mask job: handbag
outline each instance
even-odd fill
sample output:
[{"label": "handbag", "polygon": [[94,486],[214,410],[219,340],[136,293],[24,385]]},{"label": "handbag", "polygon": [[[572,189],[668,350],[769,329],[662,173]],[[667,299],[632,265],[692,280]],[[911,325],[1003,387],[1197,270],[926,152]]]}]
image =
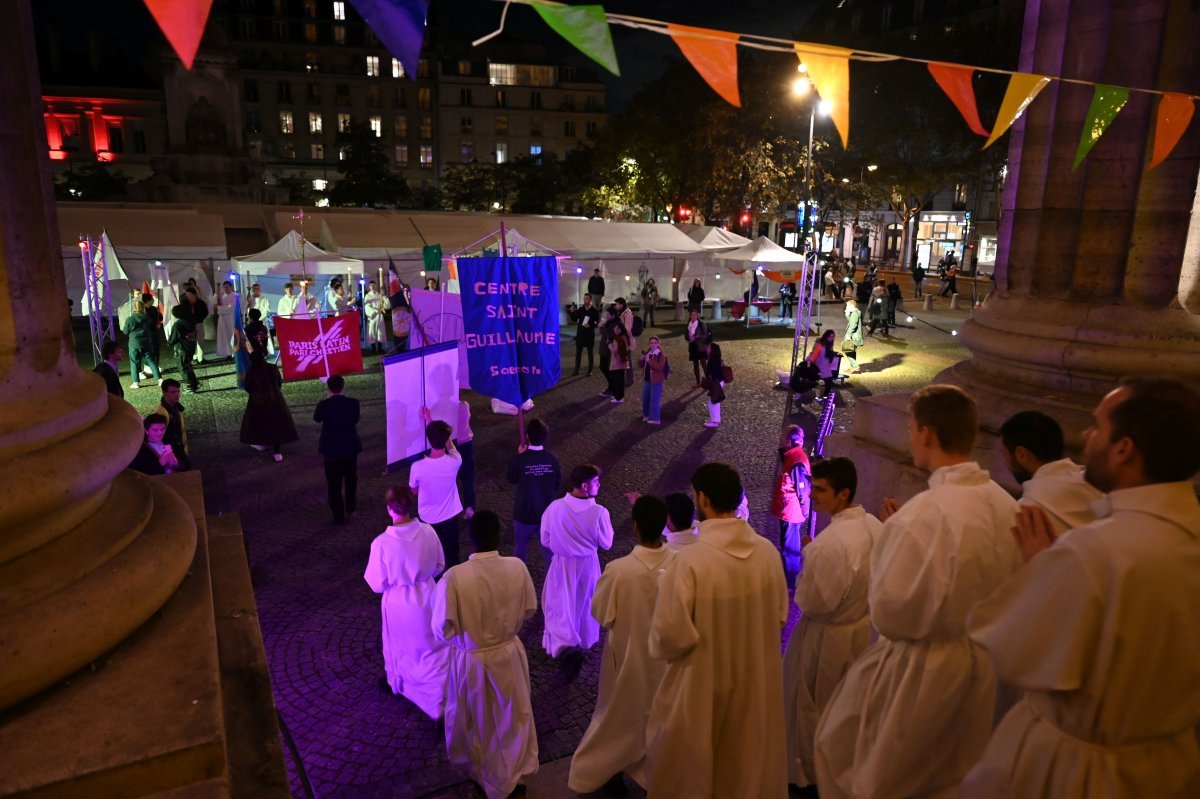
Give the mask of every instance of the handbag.
[{"label": "handbag", "polygon": [[734,381],[734,375],[732,367],[722,365],[722,378],[724,383],[729,384]]}]

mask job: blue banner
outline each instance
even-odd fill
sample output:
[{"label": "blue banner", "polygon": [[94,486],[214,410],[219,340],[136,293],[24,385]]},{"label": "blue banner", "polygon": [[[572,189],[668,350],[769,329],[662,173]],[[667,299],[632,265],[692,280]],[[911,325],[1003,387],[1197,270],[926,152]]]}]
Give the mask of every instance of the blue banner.
[{"label": "blue banner", "polygon": [[457,260],[462,304],[464,334],[471,388],[484,394],[518,406],[536,394],[552,388],[561,376],[558,315],[558,270],[556,257],[498,257],[494,258],[462,258]]}]

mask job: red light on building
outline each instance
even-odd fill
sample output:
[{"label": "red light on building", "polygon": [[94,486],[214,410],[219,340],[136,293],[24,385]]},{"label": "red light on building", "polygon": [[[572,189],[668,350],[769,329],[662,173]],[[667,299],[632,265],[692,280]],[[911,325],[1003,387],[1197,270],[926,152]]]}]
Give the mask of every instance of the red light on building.
[{"label": "red light on building", "polygon": [[68,153],[62,150],[57,150],[51,149],[49,152],[50,159],[54,161],[60,161],[67,160],[68,156]]},{"label": "red light on building", "polygon": [[115,157],[112,152],[105,150],[101,150],[96,153],[97,161],[107,163],[114,161]]}]

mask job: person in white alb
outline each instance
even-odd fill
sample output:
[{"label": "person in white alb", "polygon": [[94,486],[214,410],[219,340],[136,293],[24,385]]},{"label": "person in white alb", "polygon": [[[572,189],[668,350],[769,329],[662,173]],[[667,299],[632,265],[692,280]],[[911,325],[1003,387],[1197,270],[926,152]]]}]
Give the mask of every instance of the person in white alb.
[{"label": "person in white alb", "polygon": [[609,563],[598,581],[591,610],[593,617],[609,631],[604,648],[595,709],[589,725],[574,754],[570,768],[568,786],[579,793],[594,792],[606,786],[618,792],[625,788],[622,771],[641,784],[645,777],[639,773],[645,754],[645,732],[649,709],[666,667],[664,662],[649,656],[649,628],[662,572],[675,554],[665,546],[660,532],[667,519],[666,505],[657,498],[644,496],[637,499],[632,510],[633,526],[637,542],[630,554]]},{"label": "person in white alb", "polygon": [[214,308],[217,318],[217,339],[216,346],[218,357],[229,358],[233,355],[235,328],[235,319],[237,298],[231,281],[224,281],[214,301]]},{"label": "person in white alb", "polygon": [[450,763],[466,769],[488,799],[502,799],[523,791],[520,779],[539,770],[538,747],[532,707],[528,659],[517,633],[536,610],[537,600],[532,580],[523,560],[499,556],[500,519],[493,511],[478,511],[468,523],[468,534],[476,550],[466,562],[450,568],[435,587],[431,626],[437,638],[451,643],[445,711],[445,740]]},{"label": "person in white alb", "polygon": [[379,292],[376,281],[371,281],[368,285],[368,290],[363,299],[364,310],[367,331],[366,340],[371,352],[382,352],[386,349],[387,341],[385,319],[385,313],[390,307],[390,302],[387,296]]},{"label": "person in white alb", "polygon": [[461,463],[461,457],[455,448],[450,425],[443,420],[432,420],[426,424],[426,437],[431,448],[425,457],[410,466],[409,486],[417,496],[421,520],[432,526],[442,544],[447,566],[452,566],[460,562],[459,537],[459,519],[463,510],[457,485],[457,478]]},{"label": "person in white alb", "polygon": [[676,551],[686,546],[692,545],[698,541],[698,532],[695,521],[695,507],[693,502],[687,494],[679,492],[666,495],[665,502],[668,516],[664,537],[669,548]]},{"label": "person in white alb", "polygon": [[300,299],[294,292],[294,286],[291,282],[284,284],[284,296],[280,298],[277,304],[277,315],[286,318],[291,318],[296,315]]},{"label": "person in white alb", "polygon": [[984,799],[1120,799],[1139,797],[1178,799],[1200,797],[1200,754],[1195,733],[1200,719],[1200,510],[1193,481],[1200,470],[1200,393],[1179,381],[1155,379],[1127,382],[1104,397],[1093,412],[1083,454],[1086,480],[1107,495],[1096,503],[1097,519],[1056,539],[1051,518],[1038,506],[1023,508],[1014,534],[1026,563],[1018,573],[970,613],[969,636],[988,652],[1000,679],[1024,691],[1023,699],[1001,720],[984,754],[964,782],[961,796]]},{"label": "person in white alb", "polygon": [[957,794],[959,783],[983,752],[995,715],[997,683],[987,655],[966,636],[966,614],[1020,567],[1020,557],[1010,532],[1017,513],[1017,503],[969,457],[979,428],[975,400],[954,385],[932,385],[915,392],[909,400],[909,441],[915,467],[930,471],[929,487],[900,507],[893,498],[884,500],[883,525],[873,551],[868,595],[871,623],[881,637],[860,655],[836,689],[818,723],[815,745],[816,782],[822,799],[846,797],[948,797]]},{"label": "person in white alb", "polygon": [[1083,467],[1065,457],[1063,430],[1054,419],[1039,411],[1024,411],[1016,414],[1004,422],[1000,430],[1004,458],[1015,479],[1022,484],[1023,492],[1019,504],[1041,507],[1052,521],[1056,537],[1095,519],[1092,504],[1103,495],[1085,480]]},{"label": "person in white alb", "polygon": [[385,502],[392,524],[372,542],[364,579],[374,592],[381,594],[383,655],[387,687],[395,694],[403,695],[432,719],[442,718],[449,654],[445,643],[435,637],[431,625],[432,599],[435,587],[434,578],[444,570],[444,555],[435,531],[427,524],[416,519],[417,501],[410,489],[402,485],[387,490]]},{"label": "person in white alb", "polygon": [[871,551],[883,523],[854,501],[858,483],[856,468],[851,460],[839,457],[817,462],[812,468],[810,495],[813,510],[830,516],[830,524],[814,539],[802,537],[803,569],[797,582],[794,600],[802,614],[790,637],[784,657],[784,707],[788,736],[788,782],[802,789],[816,784],[813,745],[818,719],[845,673],[870,642],[871,634],[867,600]]},{"label": "person in white alb", "polygon": [[600,470],[586,463],[573,468],[569,476],[570,492],[551,503],[541,515],[540,538],[542,545],[553,553],[543,587],[542,604],[545,621],[542,646],[552,658],[562,657],[568,671],[577,673],[584,652],[599,641],[599,625],[590,613],[594,589],[600,574],[598,549],[610,549],[614,538],[609,511],[595,501],[600,488]]},{"label": "person in white alb", "polygon": [[787,789],[780,638],[790,607],[778,548],[733,514],[743,492],[738,472],[725,463],[709,463],[700,467],[691,478],[700,520],[698,542],[678,550],[663,575],[651,622],[649,655],[666,663],[666,672],[653,701],[647,727],[646,789],[649,799],[786,799]]},{"label": "person in white alb", "polygon": [[[256,282],[250,289],[250,307],[246,309],[246,314],[257,307],[264,325],[271,319],[271,301],[262,295],[262,287]],[[275,352],[275,338],[272,336],[267,336],[267,354],[270,355]]]}]

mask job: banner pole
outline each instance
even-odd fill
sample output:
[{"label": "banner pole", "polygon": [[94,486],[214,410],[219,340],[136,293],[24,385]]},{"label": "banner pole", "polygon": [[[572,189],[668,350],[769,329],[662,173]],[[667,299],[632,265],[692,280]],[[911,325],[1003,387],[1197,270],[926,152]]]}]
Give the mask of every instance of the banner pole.
[{"label": "banner pole", "polygon": [[[523,447],[527,445],[526,431],[523,406],[523,401],[517,405],[517,416],[519,440],[519,445]],[[501,248],[500,254],[503,265],[508,259],[507,240],[507,230],[505,222],[501,219],[499,233]]]}]

